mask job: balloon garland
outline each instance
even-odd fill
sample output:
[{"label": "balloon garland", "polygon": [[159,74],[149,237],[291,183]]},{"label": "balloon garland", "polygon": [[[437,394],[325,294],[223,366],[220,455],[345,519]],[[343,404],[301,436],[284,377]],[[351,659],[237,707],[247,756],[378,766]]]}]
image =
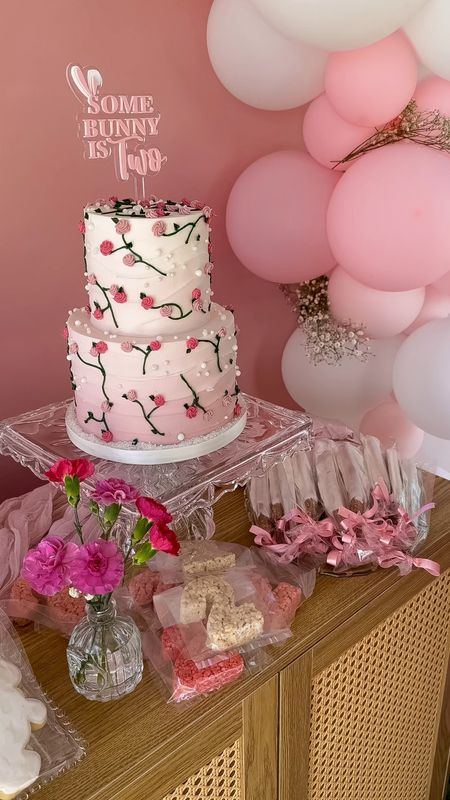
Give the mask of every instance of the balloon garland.
[{"label": "balloon garland", "polygon": [[[447,40],[450,23],[450,2],[441,0],[276,0],[214,0],[208,22],[208,51],[217,76],[233,95],[259,109],[282,110],[310,103],[302,123],[306,151],[282,151],[262,157],[245,169],[231,190],[225,220],[230,243],[241,263],[259,277],[279,284],[296,315],[299,327],[287,342],[282,363],[283,380],[292,397],[309,412],[343,420],[396,444],[409,455],[420,446],[424,431],[450,440],[450,382],[446,379],[450,354],[450,214],[450,51]],[[417,82],[419,59],[435,74]]]}]

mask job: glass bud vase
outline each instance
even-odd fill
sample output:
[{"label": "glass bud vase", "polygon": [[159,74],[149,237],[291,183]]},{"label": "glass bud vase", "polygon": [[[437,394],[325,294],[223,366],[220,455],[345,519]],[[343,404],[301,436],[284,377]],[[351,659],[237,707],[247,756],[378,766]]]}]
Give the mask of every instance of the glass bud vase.
[{"label": "glass bud vase", "polygon": [[87,615],[74,628],[68,644],[67,655],[70,676],[74,689],[88,699],[105,702],[119,698],[133,691],[142,678],[143,666],[141,640],[139,630],[131,617],[117,614],[115,601],[110,599],[101,610],[97,610],[91,605],[87,604]]}]

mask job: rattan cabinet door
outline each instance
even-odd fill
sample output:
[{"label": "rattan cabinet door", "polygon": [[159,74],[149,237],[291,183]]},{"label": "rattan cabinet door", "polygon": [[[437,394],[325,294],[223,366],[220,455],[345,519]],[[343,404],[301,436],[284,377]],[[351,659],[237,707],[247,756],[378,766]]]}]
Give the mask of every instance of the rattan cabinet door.
[{"label": "rattan cabinet door", "polygon": [[[347,625],[342,637],[345,647],[339,654],[339,630],[330,637],[328,664],[326,639],[307,656],[282,672],[280,687],[280,754],[286,744],[290,754],[280,760],[280,800],[423,800],[442,798],[442,787],[432,781],[448,664],[450,616],[450,573],[447,572],[404,601],[406,583],[399,588],[398,607],[392,606],[392,595],[383,601],[390,606],[390,612],[373,626],[373,620],[383,611],[374,607],[366,612],[370,627],[364,632],[364,614],[353,620],[354,629],[363,634],[350,647],[346,646],[352,629]],[[303,740],[293,709],[303,701],[308,683],[310,698],[309,721],[302,707],[299,715],[303,722]],[[297,765],[292,765],[295,749],[292,740],[293,735],[299,743]],[[295,686],[304,686],[296,700]]]}]

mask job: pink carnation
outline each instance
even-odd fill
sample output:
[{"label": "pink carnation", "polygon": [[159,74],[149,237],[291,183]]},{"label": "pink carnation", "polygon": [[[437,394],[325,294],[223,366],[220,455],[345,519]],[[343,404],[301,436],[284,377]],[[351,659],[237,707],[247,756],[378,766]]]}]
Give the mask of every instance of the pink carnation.
[{"label": "pink carnation", "polygon": [[129,253],[123,257],[123,261],[124,265],[128,266],[132,266],[135,264],[135,260],[136,260],[133,254]]},{"label": "pink carnation", "polygon": [[205,265],[204,270],[205,274],[210,275],[214,267],[214,264],[211,262],[207,262]]},{"label": "pink carnation", "polygon": [[194,406],[189,406],[186,410],[186,416],[189,418],[194,418],[197,416],[198,412],[197,408]]},{"label": "pink carnation", "polygon": [[166,524],[172,522],[172,515],[167,510],[165,506],[152,498],[140,496],[136,501],[136,506],[139,512],[142,516],[155,523]]},{"label": "pink carnation", "polygon": [[97,539],[89,543],[80,546],[76,555],[70,565],[70,579],[72,584],[77,590],[86,594],[99,595],[110,593],[121,583],[124,573],[124,558],[115,541],[109,540]]},{"label": "pink carnation", "polygon": [[21,574],[34,590],[43,595],[54,595],[70,584],[70,567],[78,551],[78,547],[75,543],[66,542],[59,536],[48,536],[39,543],[36,548],[29,550],[22,564]]},{"label": "pink carnation", "polygon": [[[164,234],[166,230],[166,225],[165,221],[161,220],[156,221],[152,226],[152,231],[155,236],[160,236]],[[164,213],[164,209],[161,209],[163,213]]]},{"label": "pink carnation", "polygon": [[144,213],[146,218],[150,218],[153,219],[158,217],[159,216],[158,211],[152,208],[146,208],[145,212]]},{"label": "pink carnation", "polygon": [[74,354],[78,353],[78,346],[76,343],[72,343],[69,347],[68,350],[70,354]]},{"label": "pink carnation", "polygon": [[104,319],[103,318],[104,315],[100,307],[96,307],[93,313],[93,317],[98,320]]},{"label": "pink carnation", "polygon": [[109,255],[113,252],[114,248],[114,246],[112,242],[108,240],[105,240],[101,242],[100,247],[100,252],[105,256]]},{"label": "pink carnation", "polygon": [[118,202],[118,197],[116,196],[110,196],[109,199],[109,203],[114,204]]},{"label": "pink carnation", "polygon": [[141,305],[144,309],[148,310],[152,308],[154,304],[154,300],[151,296],[146,296],[141,299]]},{"label": "pink carnation", "polygon": [[127,302],[127,294],[122,290],[115,293],[115,294],[113,298],[116,303],[122,304],[126,302]]},{"label": "pink carnation", "polygon": [[128,502],[134,502],[138,496],[138,491],[132,486],[119,478],[109,478],[111,479],[99,480],[96,482],[94,490],[91,494],[91,498],[102,505],[109,505],[115,503],[122,504]]},{"label": "pink carnation", "polygon": [[226,336],[226,329],[223,327],[222,327],[217,331],[218,336],[222,338]]},{"label": "pink carnation", "polygon": [[91,273],[89,275],[88,273],[87,280],[88,284],[95,285],[96,285],[97,281],[95,274]]},{"label": "pink carnation", "polygon": [[188,198],[184,197],[181,200],[181,204],[191,207],[191,202]]},{"label": "pink carnation", "polygon": [[138,395],[137,394],[136,390],[132,389],[131,389],[127,391],[127,399],[130,401],[134,401],[136,400]]},{"label": "pink carnation", "polygon": [[70,338],[69,337],[69,333],[67,325],[66,325],[63,330],[63,337],[66,339]]},{"label": "pink carnation", "polygon": [[147,198],[141,198],[143,199],[139,199],[138,203],[143,208],[147,208],[150,206],[150,202],[152,202]]},{"label": "pink carnation", "polygon": [[202,210],[203,212],[204,217],[207,219],[211,218],[212,214],[213,213],[211,208],[208,206],[204,206]]},{"label": "pink carnation", "polygon": [[129,232],[131,228],[131,226],[128,220],[126,219],[121,219],[115,224],[115,229],[117,233],[122,235]]},{"label": "pink carnation", "polygon": [[233,413],[233,414],[235,417],[239,417],[241,415],[242,409],[241,405],[238,403],[237,402],[234,408]]},{"label": "pink carnation", "polygon": [[164,524],[156,524],[151,527],[149,535],[150,541],[154,549],[176,556],[179,553],[180,547],[176,534]]},{"label": "pink carnation", "polygon": [[198,288],[196,288],[192,290],[192,299],[194,300],[198,300],[201,296],[201,290]]},{"label": "pink carnation", "polygon": [[228,407],[232,402],[232,398],[229,394],[225,394],[222,400],[222,404],[224,407]]},{"label": "pink carnation", "polygon": [[101,437],[104,442],[109,443],[113,441],[113,436],[112,432],[108,430],[104,430]]},{"label": "pink carnation", "polygon": [[121,343],[121,350],[128,353],[132,352],[133,348],[133,346],[131,342],[127,341]]},{"label": "pink carnation", "polygon": [[101,403],[101,410],[106,413],[110,411],[112,407],[108,400],[106,400]]},{"label": "pink carnation", "polygon": [[195,300],[193,304],[193,309],[196,311],[201,312],[203,309],[203,302],[200,300]]},{"label": "pink carnation", "polygon": [[194,350],[198,345],[199,344],[198,340],[194,337],[189,337],[186,342],[187,349],[192,350]]},{"label": "pink carnation", "polygon": [[208,409],[205,414],[205,417],[209,420],[213,419],[214,413],[212,409]]},{"label": "pink carnation", "polygon": [[156,406],[160,407],[164,405],[165,403],[165,399],[163,395],[159,394],[158,394],[154,396],[154,402]]},{"label": "pink carnation", "polygon": [[52,482],[60,484],[64,483],[64,479],[68,475],[72,477],[78,477],[80,481],[84,480],[89,477],[94,473],[94,464],[87,459],[82,458],[80,459],[61,459],[54,463],[50,469],[45,472],[46,477]]},{"label": "pink carnation", "polygon": [[166,317],[170,317],[173,311],[173,307],[172,306],[167,304],[168,305],[163,305],[160,311],[161,316]]},{"label": "pink carnation", "polygon": [[85,234],[86,228],[85,223],[84,221],[80,221],[78,224],[78,229],[81,234]]},{"label": "pink carnation", "polygon": [[119,290],[119,286],[116,284],[112,284],[109,289],[110,294],[111,294],[114,296]]},{"label": "pink carnation", "polygon": [[153,340],[155,341],[151,341],[149,346],[150,346],[151,351],[156,351],[160,350],[161,346],[161,343],[157,340]]}]

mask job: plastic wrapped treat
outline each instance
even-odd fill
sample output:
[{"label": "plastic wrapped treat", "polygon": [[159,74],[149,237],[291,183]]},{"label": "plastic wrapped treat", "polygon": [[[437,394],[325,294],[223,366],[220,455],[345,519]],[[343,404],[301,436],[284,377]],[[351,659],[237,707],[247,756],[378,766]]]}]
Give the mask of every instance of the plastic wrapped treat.
[{"label": "plastic wrapped treat", "polygon": [[25,791],[34,791],[74,765],[84,754],[84,747],[79,737],[65,720],[61,711],[51,703],[42,691],[35,678],[20,642],[15,633],[11,622],[4,613],[0,612],[0,797],[13,798]]},{"label": "plastic wrapped treat", "polygon": [[269,482],[268,471],[261,476],[252,478],[246,488],[246,493],[247,509],[252,522],[265,530],[270,531],[273,525],[269,486]]},{"label": "plastic wrapped treat", "polygon": [[316,443],[314,451],[315,465],[318,487],[323,507],[328,515],[335,516],[339,508],[347,505],[347,499],[344,491],[344,487],[335,456],[335,446],[332,441],[319,439]]},{"label": "plastic wrapped treat", "polygon": [[254,603],[244,603],[239,606],[223,603],[215,603],[212,607],[207,620],[207,644],[214,650],[224,650],[248,643],[259,638],[264,630],[264,617],[261,611],[257,609]]},{"label": "plastic wrapped treat", "polygon": [[231,545],[229,546],[225,543],[218,543],[211,541],[206,541],[202,542],[182,542],[180,553],[183,574],[188,578],[192,576],[198,576],[207,573],[219,573],[227,571],[236,565],[236,554]]},{"label": "plastic wrapped treat", "polygon": [[71,597],[67,588],[60,592],[47,598],[47,606],[52,617],[55,623],[60,623],[63,625],[75,625],[82,619],[86,612],[86,602],[83,596],[77,598]]},{"label": "plastic wrapped treat", "polygon": [[193,661],[182,656],[178,657],[173,666],[173,689],[171,699],[176,702],[192,698],[192,697],[211,693],[236,680],[243,672],[245,665],[243,658],[239,653],[231,653],[226,656],[210,660],[210,663],[199,666]]},{"label": "plastic wrapped treat", "polygon": [[361,435],[361,441],[365,468],[371,488],[383,480],[389,491],[391,491],[390,481],[388,472],[380,441],[375,436]]},{"label": "plastic wrapped treat", "polygon": [[360,513],[364,511],[367,507],[370,494],[370,486],[368,477],[365,467],[363,455],[361,449],[348,442],[336,442],[334,448],[337,465],[343,481],[347,501],[346,506],[353,512]]},{"label": "plastic wrapped treat", "polygon": [[315,472],[311,453],[300,450],[293,455],[291,460],[296,499],[296,505],[301,508],[313,519],[319,519],[321,514],[321,504],[314,472]]},{"label": "plastic wrapped treat", "polygon": [[35,613],[38,607],[39,601],[28,583],[21,577],[17,577],[11,587],[10,598],[18,607],[19,614],[19,607],[23,609],[24,617],[14,615],[13,619],[16,624],[21,627],[28,625],[32,620]]},{"label": "plastic wrapped treat", "polygon": [[187,583],[184,587],[182,591],[180,603],[180,623],[185,624],[201,621],[207,617],[208,610],[217,605],[230,607],[234,600],[234,592],[230,583],[219,576],[211,575],[205,575],[207,576],[197,577]]},{"label": "plastic wrapped treat", "polygon": [[147,568],[146,568],[131,578],[128,584],[128,590],[134,602],[140,607],[144,607],[152,603],[153,597],[157,589],[160,582],[160,573]]}]

